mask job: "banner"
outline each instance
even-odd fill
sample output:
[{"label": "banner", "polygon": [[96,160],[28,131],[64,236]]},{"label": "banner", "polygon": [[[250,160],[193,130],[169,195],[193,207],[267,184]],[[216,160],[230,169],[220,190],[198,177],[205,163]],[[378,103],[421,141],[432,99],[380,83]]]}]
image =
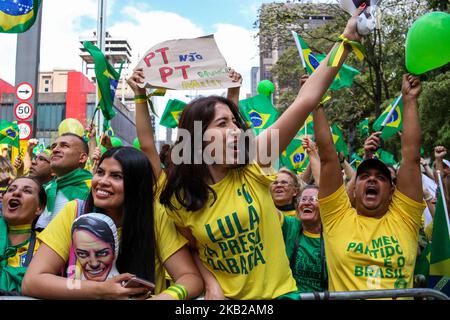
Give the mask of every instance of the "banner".
[{"label": "banner", "polygon": [[165,41],[154,46],[146,52],[142,59],[136,67],[144,69],[145,82],[141,87],[145,86],[178,90],[203,90],[231,88],[240,86],[240,82],[233,82],[228,76],[229,69],[225,60],[220,52],[213,35],[206,36],[192,39],[182,39]]}]

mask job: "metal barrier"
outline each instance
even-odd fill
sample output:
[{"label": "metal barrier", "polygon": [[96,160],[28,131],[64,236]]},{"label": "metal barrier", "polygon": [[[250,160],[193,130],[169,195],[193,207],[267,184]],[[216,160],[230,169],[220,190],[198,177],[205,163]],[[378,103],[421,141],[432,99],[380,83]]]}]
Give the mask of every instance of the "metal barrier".
[{"label": "metal barrier", "polygon": [[326,292],[304,293],[299,294],[302,301],[303,300],[337,300],[370,299],[388,298],[411,297],[418,297],[423,298],[427,297],[432,298],[438,300],[450,300],[448,296],[441,292],[436,290],[430,289],[425,289],[413,288],[411,289],[403,289],[381,290],[354,291],[332,292]]}]

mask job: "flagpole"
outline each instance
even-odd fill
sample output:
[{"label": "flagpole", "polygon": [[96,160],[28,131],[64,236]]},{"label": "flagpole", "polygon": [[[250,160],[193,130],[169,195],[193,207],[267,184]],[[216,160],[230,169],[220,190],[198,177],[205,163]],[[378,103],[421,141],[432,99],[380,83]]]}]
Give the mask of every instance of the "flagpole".
[{"label": "flagpole", "polygon": [[400,94],[400,95],[394,103],[388,114],[384,120],[381,126],[381,130],[379,131],[382,131],[385,127],[387,123],[392,115],[396,108],[396,107],[401,99],[402,98],[402,94]]},{"label": "flagpole", "polygon": [[306,74],[307,74],[306,63],[303,54],[303,50],[300,43],[298,39],[298,36],[296,32],[292,30],[291,31],[291,32],[294,38],[295,43],[299,53],[305,73]]},{"label": "flagpole", "polygon": [[[98,0],[98,7],[97,30],[97,43],[98,47],[103,54],[105,54],[105,38],[106,16],[106,0]],[[98,131],[99,134],[103,132],[103,124],[102,126],[103,119],[103,115],[100,111],[95,114],[97,115],[96,120]],[[97,108],[99,103],[98,90],[98,80],[97,82],[96,99],[96,103],[95,107]]]},{"label": "flagpole", "polygon": [[351,161],[349,165],[351,166],[352,164],[356,162],[356,159],[355,159]]},{"label": "flagpole", "polygon": [[[447,225],[447,229],[449,232],[449,238],[450,236],[450,223],[449,218],[448,211],[445,194],[441,177],[440,170],[436,170],[438,178],[439,187],[441,191],[441,195],[444,208],[445,216]],[[439,199],[438,200],[439,202]]]}]

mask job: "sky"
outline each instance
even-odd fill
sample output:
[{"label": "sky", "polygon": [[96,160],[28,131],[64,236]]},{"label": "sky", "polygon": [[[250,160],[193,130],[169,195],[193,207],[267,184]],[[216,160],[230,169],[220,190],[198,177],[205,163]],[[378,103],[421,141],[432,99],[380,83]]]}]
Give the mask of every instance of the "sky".
[{"label": "sky", "polygon": [[[225,0],[219,1],[203,0],[107,0],[107,11],[106,28],[113,37],[125,37],[132,47],[132,69],[137,63],[139,58],[153,45],[166,40],[182,38],[191,38],[214,33],[219,47],[229,66],[241,73],[244,79],[242,90],[243,95],[250,92],[250,68],[259,65],[259,54],[255,35],[257,31],[253,26],[257,18],[257,12],[262,3],[274,2],[267,0]],[[81,70],[81,60],[79,56],[79,39],[93,34],[97,27],[97,0],[79,0],[75,1],[43,0],[40,71],[50,71],[57,68]],[[0,77],[13,85],[15,76],[16,35],[8,34],[0,34]]]},{"label": "sky", "polygon": [[[132,49],[132,55],[129,75],[144,53],[150,48],[160,42],[173,39],[193,38],[214,33],[218,46],[228,65],[243,75],[240,99],[245,98],[250,92],[250,69],[259,65],[258,41],[255,37],[257,30],[253,26],[257,18],[258,10],[263,3],[282,2],[287,1],[259,0],[106,0],[107,6],[106,29],[114,37],[126,38]],[[81,71],[82,63],[79,56],[80,38],[91,36],[97,27],[98,0],[43,0],[41,40],[40,71],[51,71],[55,69],[73,69]],[[0,78],[15,85],[16,34],[0,34]],[[195,94],[223,94],[226,90],[194,92],[169,91],[164,98],[160,98],[156,105],[160,116],[168,99],[175,98],[188,102]]]}]

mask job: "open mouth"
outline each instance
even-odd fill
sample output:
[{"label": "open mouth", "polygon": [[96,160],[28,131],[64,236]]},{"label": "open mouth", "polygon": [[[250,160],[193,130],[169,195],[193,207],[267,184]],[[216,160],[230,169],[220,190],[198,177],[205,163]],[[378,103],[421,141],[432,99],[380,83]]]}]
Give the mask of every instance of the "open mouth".
[{"label": "open mouth", "polygon": [[10,199],[8,202],[8,210],[13,211],[17,209],[21,204],[21,201],[17,199]]},{"label": "open mouth", "polygon": [[89,274],[95,277],[103,273],[105,269],[106,268],[101,268],[97,269],[91,270],[86,270]]},{"label": "open mouth", "polygon": [[366,188],[365,195],[367,199],[375,199],[378,195],[379,193],[377,188],[373,186],[370,186]]},{"label": "open mouth", "polygon": [[302,211],[304,215],[305,214],[312,214],[313,212],[312,208],[306,207],[304,207]]}]

